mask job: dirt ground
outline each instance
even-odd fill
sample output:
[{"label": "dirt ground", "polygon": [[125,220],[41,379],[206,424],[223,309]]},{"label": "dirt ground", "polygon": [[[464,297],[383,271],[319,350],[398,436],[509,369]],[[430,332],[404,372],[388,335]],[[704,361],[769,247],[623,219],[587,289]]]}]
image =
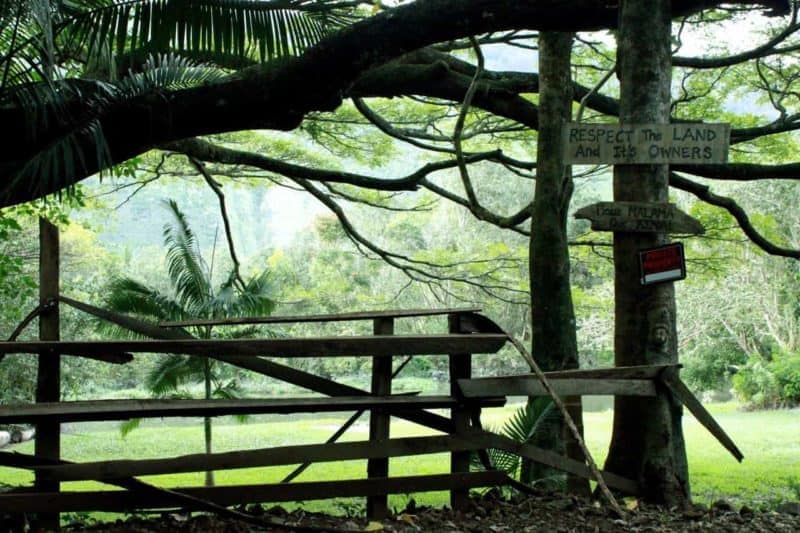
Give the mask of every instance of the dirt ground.
[{"label": "dirt ground", "polygon": [[722,500],[710,506],[696,505],[687,510],[669,509],[641,504],[634,500],[625,500],[626,516],[621,518],[600,502],[557,494],[544,494],[506,499],[500,498],[497,492],[490,492],[483,496],[473,499],[469,511],[454,513],[450,510],[416,506],[412,500],[406,509],[385,520],[373,522],[367,520],[333,516],[299,510],[288,512],[278,506],[267,508],[252,506],[245,510],[265,520],[265,526],[260,526],[202,514],[189,517],[173,514],[147,520],[138,518],[113,523],[92,525],[75,524],[64,528],[69,531],[118,532],[217,532],[278,531],[314,532],[319,531],[342,532],[370,531],[397,532],[467,532],[508,533],[527,532],[546,533],[589,532],[665,532],[669,531],[758,532],[800,532],[800,504],[794,501],[783,504],[773,511],[755,511],[747,507],[735,508]]}]

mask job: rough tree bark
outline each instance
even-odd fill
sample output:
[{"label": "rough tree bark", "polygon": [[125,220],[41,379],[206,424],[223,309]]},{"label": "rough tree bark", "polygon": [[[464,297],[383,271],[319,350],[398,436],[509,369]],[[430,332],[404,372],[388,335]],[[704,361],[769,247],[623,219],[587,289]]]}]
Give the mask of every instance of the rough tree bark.
[{"label": "rough tree bark", "polygon": [[[617,397],[611,446],[605,469],[639,481],[644,499],[672,505],[689,503],[688,471],[681,423],[682,411],[680,405],[663,388],[656,398],[647,400]],[[667,234],[614,233],[615,292],[615,362],[617,366],[674,363],[678,362],[674,288],[672,283],[647,286],[640,286],[637,251],[667,242]],[[669,123],[671,67],[670,40],[670,0],[625,0],[621,5],[620,31],[618,37],[618,73],[621,91],[620,124]],[[664,165],[617,165],[614,171],[614,200],[668,202],[668,167]]]},{"label": "rough tree bark", "polygon": [[[566,226],[568,209],[573,189],[571,170],[563,165],[562,128],[571,119],[572,88],[570,67],[573,33],[541,32],[539,39],[539,126],[537,150],[537,169],[530,244],[530,264],[533,346],[532,354],[544,371],[578,367],[578,358],[574,311],[571,293],[569,257]],[[558,451],[578,460],[583,461],[583,454],[561,418],[548,417],[534,436],[534,443],[544,448]],[[563,473],[542,465],[526,463],[523,468],[523,479],[539,479],[547,477],[562,477]],[[565,398],[571,416],[582,431],[581,397]],[[568,475],[568,491],[583,493],[588,492],[588,481]]]}]

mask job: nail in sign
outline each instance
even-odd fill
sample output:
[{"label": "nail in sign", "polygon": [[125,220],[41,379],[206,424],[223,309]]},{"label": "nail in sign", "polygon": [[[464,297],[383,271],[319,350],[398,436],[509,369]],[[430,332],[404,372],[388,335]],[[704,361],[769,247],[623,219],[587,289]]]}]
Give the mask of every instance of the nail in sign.
[{"label": "nail in sign", "polygon": [[686,275],[686,268],[682,243],[672,243],[670,244],[644,250],[639,252],[640,271],[640,281],[642,285],[648,285],[685,279]]}]

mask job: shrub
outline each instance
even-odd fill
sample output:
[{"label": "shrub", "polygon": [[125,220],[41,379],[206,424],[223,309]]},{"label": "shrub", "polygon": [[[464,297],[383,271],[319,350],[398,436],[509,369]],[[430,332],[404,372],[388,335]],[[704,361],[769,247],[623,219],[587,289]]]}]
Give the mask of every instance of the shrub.
[{"label": "shrub", "polygon": [[783,356],[775,360],[771,365],[780,390],[781,398],[784,404],[793,406],[800,404],[800,354],[793,354],[789,356]]},{"label": "shrub", "polygon": [[752,358],[734,377],[733,381],[734,387],[741,398],[749,403],[752,407],[761,408],[789,407],[800,405],[800,354],[796,353],[789,354],[776,354],[771,361],[766,361],[760,358]]}]

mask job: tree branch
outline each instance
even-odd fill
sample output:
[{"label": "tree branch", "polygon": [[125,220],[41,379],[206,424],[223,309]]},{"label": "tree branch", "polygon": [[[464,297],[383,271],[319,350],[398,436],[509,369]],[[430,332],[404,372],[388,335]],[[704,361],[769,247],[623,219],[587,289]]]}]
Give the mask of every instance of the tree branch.
[{"label": "tree branch", "polygon": [[[346,184],[368,189],[384,191],[415,191],[427,176],[438,171],[454,168],[458,165],[455,160],[444,160],[428,163],[408,175],[393,179],[379,178],[341,171],[313,168],[289,163],[251,152],[233,149],[211,143],[201,139],[188,139],[166,144],[161,148],[182,153],[203,161],[236,165],[245,165],[281,175],[291,179],[302,179],[321,182]],[[476,153],[465,156],[467,163],[486,161],[518,165],[524,168],[532,168],[536,164],[523,162],[504,156],[499,149],[489,152]]]},{"label": "tree branch", "polygon": [[[434,285],[454,297],[461,299],[441,283],[445,281],[455,281],[478,289],[490,296],[504,302],[518,304],[525,300],[516,301],[505,297],[497,291],[523,295],[528,293],[513,288],[491,283],[483,283],[476,280],[491,274],[491,272],[473,276],[463,276],[440,274],[426,270],[425,267],[437,269],[449,268],[469,264],[488,263],[488,260],[471,261],[464,263],[438,264],[426,261],[417,260],[410,257],[385,250],[361,234],[353,225],[341,207],[331,198],[315,187],[310,181],[301,179],[292,179],[324,205],[336,216],[345,232],[358,249],[363,252],[362,247],[373,253],[389,265],[401,271],[412,280]],[[495,271],[502,267],[495,267]],[[493,262],[499,261],[496,257]]]},{"label": "tree branch", "polygon": [[191,156],[188,158],[190,162],[197,170],[218,198],[221,216],[222,216],[229,252],[233,265],[234,277],[239,286],[242,291],[246,290],[246,285],[241,276],[240,269],[240,263],[236,254],[233,236],[227,210],[225,197],[220,185],[208,171],[201,161]]},{"label": "tree branch", "polygon": [[753,226],[745,210],[734,200],[711,192],[710,187],[694,182],[678,175],[674,172],[670,172],[669,185],[678,189],[683,190],[710,204],[727,210],[736,220],[742,230],[754,244],[770,255],[800,259],[800,250],[791,249],[778,246],[767,239]]},{"label": "tree branch", "polygon": [[793,163],[781,165],[772,165],[737,163],[728,164],[695,165],[687,164],[678,164],[669,166],[672,170],[710,179],[730,181],[754,181],[767,179],[800,180],[800,163]]},{"label": "tree branch", "polygon": [[797,31],[800,27],[797,23],[797,4],[792,6],[792,14],[791,19],[786,28],[771,39],[763,44],[750,50],[729,56],[713,58],[702,58],[674,56],[672,59],[672,65],[678,67],[688,67],[698,69],[711,69],[731,66],[755,59],[782,52],[776,47]]}]

